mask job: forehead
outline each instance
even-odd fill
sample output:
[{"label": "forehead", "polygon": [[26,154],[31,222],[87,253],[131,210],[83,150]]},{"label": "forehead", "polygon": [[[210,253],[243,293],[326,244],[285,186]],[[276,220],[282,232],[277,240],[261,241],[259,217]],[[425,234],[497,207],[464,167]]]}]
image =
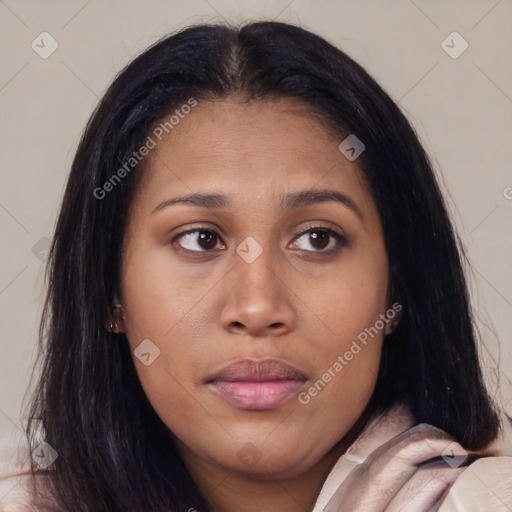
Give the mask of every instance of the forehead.
[{"label": "forehead", "polygon": [[365,201],[370,200],[368,187],[356,162],[350,162],[338,149],[340,141],[328,127],[299,103],[289,100],[242,103],[231,100],[221,101],[202,101],[163,137],[149,155],[141,186],[145,200],[162,200],[172,191],[176,196],[206,189],[261,204],[280,198],[282,193],[307,188],[332,188],[354,195],[354,200]]}]

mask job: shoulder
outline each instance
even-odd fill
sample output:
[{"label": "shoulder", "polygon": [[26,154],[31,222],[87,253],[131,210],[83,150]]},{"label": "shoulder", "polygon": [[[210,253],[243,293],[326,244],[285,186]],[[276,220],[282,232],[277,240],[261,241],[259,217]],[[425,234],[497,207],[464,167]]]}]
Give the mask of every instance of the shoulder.
[{"label": "shoulder", "polygon": [[470,464],[454,483],[442,504],[439,512],[456,512],[468,510],[486,512],[491,510],[495,512],[508,512],[512,510],[512,457],[507,456],[484,457]]}]

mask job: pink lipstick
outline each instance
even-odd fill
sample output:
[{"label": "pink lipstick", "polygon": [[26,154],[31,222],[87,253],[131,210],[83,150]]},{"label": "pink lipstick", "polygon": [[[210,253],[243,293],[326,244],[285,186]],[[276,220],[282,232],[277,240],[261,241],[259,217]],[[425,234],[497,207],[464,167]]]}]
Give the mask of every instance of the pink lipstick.
[{"label": "pink lipstick", "polygon": [[252,359],[242,359],[230,364],[214,376],[209,382],[215,391],[221,394],[226,400],[237,408],[249,410],[266,410],[278,407],[299,390],[307,379],[306,375],[291,365],[279,359],[266,359],[262,360]]}]

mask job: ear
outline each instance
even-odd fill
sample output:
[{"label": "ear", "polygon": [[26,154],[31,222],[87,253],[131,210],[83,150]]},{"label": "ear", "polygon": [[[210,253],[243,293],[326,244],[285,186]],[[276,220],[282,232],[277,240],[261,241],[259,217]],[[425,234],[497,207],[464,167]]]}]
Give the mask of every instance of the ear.
[{"label": "ear", "polygon": [[112,332],[118,334],[124,332],[124,315],[122,306],[117,297],[116,296],[112,303],[106,319],[105,328],[108,332]]},{"label": "ear", "polygon": [[396,301],[389,307],[385,314],[386,318],[386,323],[384,332],[385,336],[386,336],[394,332],[402,317],[402,310],[403,308],[400,302]]}]

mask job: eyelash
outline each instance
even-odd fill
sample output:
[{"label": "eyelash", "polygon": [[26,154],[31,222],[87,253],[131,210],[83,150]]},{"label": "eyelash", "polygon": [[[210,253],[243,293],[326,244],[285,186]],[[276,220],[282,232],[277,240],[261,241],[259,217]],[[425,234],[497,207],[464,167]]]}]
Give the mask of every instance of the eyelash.
[{"label": "eyelash", "polygon": [[[305,251],[311,254],[315,254],[327,256],[339,252],[348,242],[346,238],[331,228],[316,225],[311,225],[310,227],[295,234],[293,241],[295,242],[303,236],[309,233],[320,232],[326,233],[329,237],[333,237],[336,242],[336,247],[327,250]],[[223,243],[219,235],[209,227],[203,226],[198,227],[185,231],[175,236],[171,241],[171,246],[177,244],[180,239],[189,234],[198,233],[206,233],[211,234],[217,237],[217,241]],[[180,250],[198,255],[202,255],[213,252],[214,249],[205,249],[198,251],[182,248],[184,247],[179,247]]]}]

